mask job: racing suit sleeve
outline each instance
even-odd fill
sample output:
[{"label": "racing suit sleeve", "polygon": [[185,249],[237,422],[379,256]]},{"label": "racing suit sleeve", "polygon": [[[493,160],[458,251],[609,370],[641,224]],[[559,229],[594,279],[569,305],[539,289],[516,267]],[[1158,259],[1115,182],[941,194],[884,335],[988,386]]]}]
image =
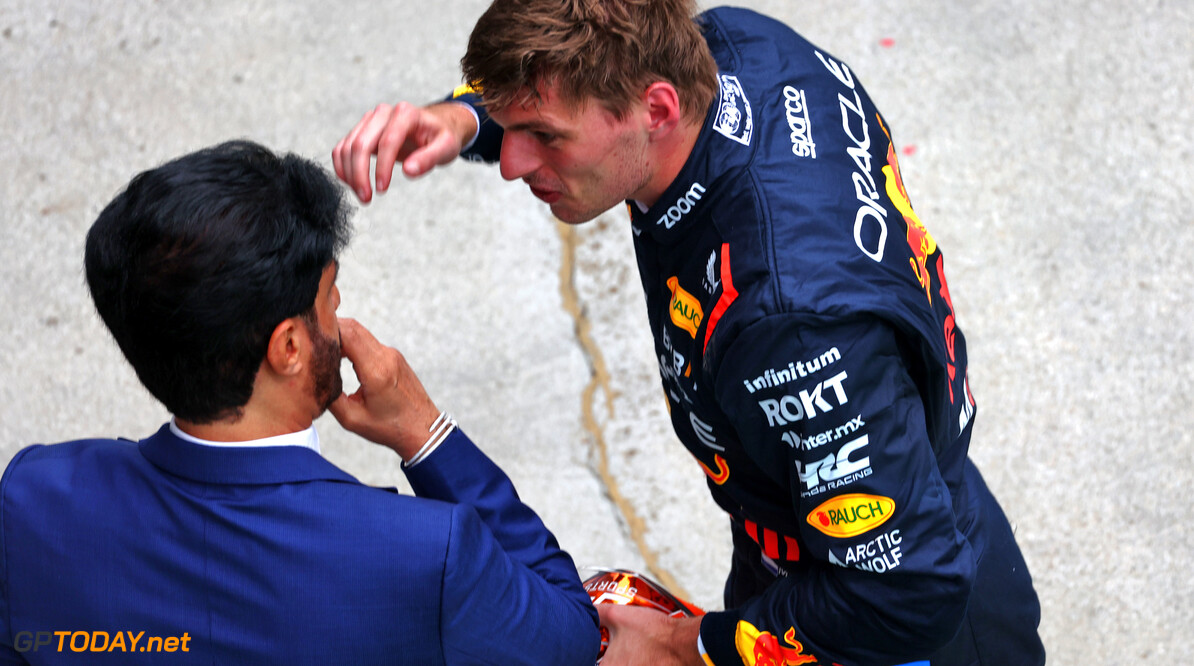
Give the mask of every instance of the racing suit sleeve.
[{"label": "racing suit sleeve", "polygon": [[417,465],[405,470],[415,494],[456,504],[445,565],[441,621],[444,652],[449,663],[593,664],[600,644],[597,612],[581,585],[572,558],[564,552],[536,514],[520,500],[509,478],[460,431],[455,429],[435,451]]},{"label": "racing suit sleeve", "polygon": [[709,614],[701,626],[702,640],[715,664],[900,664],[927,656],[954,637],[963,617],[976,568],[971,547],[957,527],[950,494],[939,471],[926,426],[926,409],[910,372],[920,353],[883,321],[867,319],[810,327],[807,319],[788,314],[766,316],[743,330],[726,350],[715,376],[715,396],[751,459],[788,488],[801,543],[800,559],[759,595],[738,608]]},{"label": "racing suit sleeve", "polygon": [[503,132],[502,128],[490,118],[481,102],[480,97],[472,87],[465,85],[461,85],[452,92],[445,100],[467,104],[476,114],[478,122],[478,131],[472,142],[461,151],[461,157],[473,161],[479,161],[492,164],[499,161]]}]

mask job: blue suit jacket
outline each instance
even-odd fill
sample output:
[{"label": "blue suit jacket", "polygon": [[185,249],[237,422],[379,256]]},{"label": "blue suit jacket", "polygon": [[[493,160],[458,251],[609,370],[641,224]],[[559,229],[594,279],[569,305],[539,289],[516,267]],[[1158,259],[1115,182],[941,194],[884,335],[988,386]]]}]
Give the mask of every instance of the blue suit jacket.
[{"label": "blue suit jacket", "polygon": [[302,664],[593,663],[599,645],[596,612],[579,582],[574,564],[533,512],[521,502],[507,477],[463,433],[456,431],[431,455],[406,473],[418,497],[365,486],[311,450],[299,447],[217,449],[180,440],[166,426],[144,441],[86,440],[23,449],[10,463],[0,484],[0,661],[40,663]]}]

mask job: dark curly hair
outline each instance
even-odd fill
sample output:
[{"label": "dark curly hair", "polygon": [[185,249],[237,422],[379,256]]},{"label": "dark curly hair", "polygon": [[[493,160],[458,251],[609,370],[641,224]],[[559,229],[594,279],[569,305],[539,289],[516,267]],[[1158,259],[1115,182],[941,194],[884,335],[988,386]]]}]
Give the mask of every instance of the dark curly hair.
[{"label": "dark curly hair", "polygon": [[350,211],[337,184],[322,167],[293,153],[280,156],[253,142],[234,141],[194,152],[138,175],[101,213],[87,235],[85,254],[86,278],[96,309],[145,387],[178,418],[203,423],[237,415],[249,399],[273,329],[285,318],[311,314],[323,270],[336,258],[350,238]]}]

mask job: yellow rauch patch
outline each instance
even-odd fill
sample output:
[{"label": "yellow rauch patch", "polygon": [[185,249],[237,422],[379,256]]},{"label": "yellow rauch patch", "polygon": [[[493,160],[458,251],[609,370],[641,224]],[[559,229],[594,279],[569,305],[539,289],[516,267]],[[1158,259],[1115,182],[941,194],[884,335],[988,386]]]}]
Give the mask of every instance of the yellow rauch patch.
[{"label": "yellow rauch patch", "polygon": [[679,285],[677,277],[673,276],[667,280],[667,285],[671,292],[672,296],[669,309],[671,319],[674,324],[687,332],[694,338],[703,319],[703,310],[698,300]]},{"label": "yellow rauch patch", "polygon": [[864,533],[881,525],[893,516],[895,508],[895,501],[887,497],[864,494],[845,494],[827,500],[808,514],[806,519],[809,524],[826,535],[839,538],[849,537]]}]

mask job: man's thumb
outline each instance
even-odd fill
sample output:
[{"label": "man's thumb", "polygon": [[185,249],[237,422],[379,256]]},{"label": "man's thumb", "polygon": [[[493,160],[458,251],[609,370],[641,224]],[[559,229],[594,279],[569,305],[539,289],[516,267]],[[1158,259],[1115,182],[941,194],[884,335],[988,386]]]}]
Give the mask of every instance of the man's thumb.
[{"label": "man's thumb", "polygon": [[341,426],[351,431],[356,432],[355,426],[361,422],[365,408],[356,394],[350,395],[342,394],[329,406],[329,410]]}]

